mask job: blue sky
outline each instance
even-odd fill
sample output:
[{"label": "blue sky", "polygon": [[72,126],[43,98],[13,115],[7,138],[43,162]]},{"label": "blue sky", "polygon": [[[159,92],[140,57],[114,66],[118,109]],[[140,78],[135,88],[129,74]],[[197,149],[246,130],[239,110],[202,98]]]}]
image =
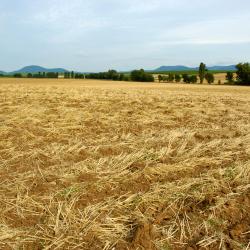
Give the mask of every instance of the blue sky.
[{"label": "blue sky", "polygon": [[62,67],[82,71],[101,71],[113,68],[119,70],[128,70],[138,68],[153,69],[162,65],[181,65],[196,66],[202,60],[208,65],[223,65],[241,62],[250,61],[250,0],[209,0],[205,1],[195,0],[51,0],[0,0],[0,27],[1,31],[0,44],[0,70],[10,71],[28,65],[39,65],[47,67]]}]

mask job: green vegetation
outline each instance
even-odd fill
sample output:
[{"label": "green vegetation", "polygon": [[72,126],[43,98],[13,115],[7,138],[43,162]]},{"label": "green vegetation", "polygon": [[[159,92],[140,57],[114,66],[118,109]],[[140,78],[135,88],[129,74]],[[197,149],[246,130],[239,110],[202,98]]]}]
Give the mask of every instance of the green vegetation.
[{"label": "green vegetation", "polygon": [[124,75],[123,73],[119,73],[115,70],[109,70],[108,72],[92,73],[86,75],[86,78],[89,79],[95,79],[108,80],[112,80],[117,81],[122,80],[120,81],[124,80]]},{"label": "green vegetation", "polygon": [[208,72],[205,74],[205,78],[209,84],[214,83],[214,79],[215,81],[214,76],[212,73]]},{"label": "green vegetation", "polygon": [[132,81],[147,82],[154,82],[154,78],[152,74],[146,72],[142,69],[140,70],[136,70],[132,71],[130,77]]},{"label": "green vegetation", "polygon": [[236,71],[237,77],[237,84],[246,85],[250,85],[250,64],[248,63],[240,63],[236,66],[237,70],[237,73]]},{"label": "green vegetation", "polygon": [[226,79],[228,83],[233,83],[234,81],[234,77],[233,72],[227,72],[226,75]]},{"label": "green vegetation", "polygon": [[177,83],[181,81],[181,76],[179,74],[175,74],[174,76],[175,80],[176,83],[177,81]]},{"label": "green vegetation", "polygon": [[[24,77],[29,78],[59,78],[60,76],[66,79],[97,79],[104,80],[125,81],[154,82],[154,74],[158,74],[158,78],[159,82],[174,82],[178,83],[182,81],[182,79],[184,83],[197,83],[199,77],[201,85],[205,80],[210,84],[214,83],[215,79],[214,74],[221,73],[226,73],[226,80],[228,84],[250,85],[250,63],[239,63],[236,67],[237,71],[220,71],[208,70],[205,63],[201,62],[198,70],[194,71],[176,71],[168,72],[170,71],[160,72],[147,72],[143,69],[138,70],[134,70],[131,72],[121,73],[114,70],[110,70],[106,72],[92,73],[85,74],[81,73],[77,73],[73,71],[69,72],[64,72],[63,75],[59,75],[59,73],[55,72],[49,72],[27,73],[0,74],[0,77],[11,77],[20,78]],[[219,85],[222,83],[221,80],[217,80]],[[237,76],[235,78],[234,72]]]},{"label": "green vegetation", "polygon": [[182,76],[184,83],[197,83],[198,79],[196,75],[192,75],[184,74]]},{"label": "green vegetation", "polygon": [[13,76],[13,77],[18,78],[22,78],[23,77],[22,74],[18,73],[15,73]]},{"label": "green vegetation", "polygon": [[207,69],[206,70],[206,65],[204,63],[200,63],[199,69],[199,73],[200,83],[202,84],[204,80]]}]

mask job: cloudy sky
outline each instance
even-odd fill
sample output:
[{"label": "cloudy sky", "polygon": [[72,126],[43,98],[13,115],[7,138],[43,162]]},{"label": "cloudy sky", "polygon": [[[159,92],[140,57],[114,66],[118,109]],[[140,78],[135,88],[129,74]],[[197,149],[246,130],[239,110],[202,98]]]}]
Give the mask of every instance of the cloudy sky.
[{"label": "cloudy sky", "polygon": [[119,70],[126,70],[138,68],[152,69],[162,65],[184,65],[193,66],[203,61],[210,65],[223,65],[236,63],[242,61],[250,61],[250,0],[209,0],[205,1],[195,0],[0,0],[0,70],[10,71],[28,65],[39,65],[47,67],[62,67],[82,71],[100,71],[112,68]]}]

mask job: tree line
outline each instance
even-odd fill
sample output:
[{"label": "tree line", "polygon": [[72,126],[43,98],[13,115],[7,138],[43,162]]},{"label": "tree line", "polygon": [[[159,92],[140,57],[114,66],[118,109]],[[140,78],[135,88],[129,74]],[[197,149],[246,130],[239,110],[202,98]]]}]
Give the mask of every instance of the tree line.
[{"label": "tree line", "polygon": [[148,82],[154,82],[154,78],[152,74],[149,73],[142,69],[138,70],[134,70],[129,74],[119,73],[115,70],[109,70],[108,72],[104,72],[87,74],[86,77],[88,79],[101,79],[119,81],[129,81]]},{"label": "tree line", "polygon": [[[154,82],[155,81],[153,73],[147,72],[143,69],[138,70],[134,70],[129,73],[120,73],[113,69],[106,72],[94,73],[89,73],[85,74],[81,73],[77,73],[73,71],[69,72],[64,72],[63,75],[57,72],[46,72],[30,73],[26,74],[16,73],[11,76],[19,78],[21,77],[34,78],[59,78],[60,75],[62,78],[71,79],[98,79],[102,80],[125,81],[150,82]],[[177,73],[171,73],[160,75],[158,77],[159,82],[174,82],[178,83],[182,81],[186,83],[203,83],[205,79],[209,84],[214,83],[215,79],[214,74],[207,69],[206,64],[200,63],[198,74],[191,74],[185,73],[181,74]],[[227,84],[246,85],[250,85],[250,63],[240,63],[236,65],[236,72],[232,72],[230,71],[226,73],[226,80],[225,78]],[[0,77],[10,76],[1,74]],[[219,80],[217,84],[221,84],[221,80]]]},{"label": "tree line", "polygon": [[81,73],[76,73],[73,71],[69,72],[64,72],[63,75],[57,72],[46,72],[30,73],[23,75],[25,74],[17,73],[13,74],[13,77],[22,78],[20,77],[35,78],[59,78],[59,75],[61,75],[64,77],[62,78],[71,79],[69,78],[76,79],[84,79],[85,77],[85,75]]},{"label": "tree line", "polygon": [[214,79],[214,75],[210,72],[209,72],[204,63],[200,63],[198,74],[198,76],[195,74],[191,75],[186,73],[181,74],[175,73],[170,73],[164,76],[160,75],[158,77],[159,82],[174,82],[178,83],[182,81],[181,80],[185,83],[197,83],[199,78],[200,83],[202,84],[204,81],[205,78],[206,80],[209,84],[214,83],[215,77]]},{"label": "tree line", "polygon": [[[214,83],[215,79],[213,72],[209,72],[205,64],[204,63],[200,63],[199,69],[198,71],[198,75],[184,73],[182,74],[175,73],[170,73],[163,75],[158,75],[158,78],[159,82],[174,82],[178,83],[182,81],[185,83],[196,83],[199,81],[200,84],[203,84],[205,79],[209,84],[210,84]],[[225,79],[227,84],[244,85],[250,85],[250,64],[248,63],[240,63],[236,65],[236,72],[229,71],[226,73],[226,77]],[[221,84],[221,80],[219,80],[217,84]]]}]

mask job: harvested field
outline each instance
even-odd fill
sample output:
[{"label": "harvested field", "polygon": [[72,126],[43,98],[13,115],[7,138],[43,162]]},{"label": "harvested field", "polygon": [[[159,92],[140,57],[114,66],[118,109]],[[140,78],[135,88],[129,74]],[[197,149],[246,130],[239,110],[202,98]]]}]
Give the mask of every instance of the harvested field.
[{"label": "harvested field", "polygon": [[250,249],[250,88],[244,87],[147,83],[143,84],[80,80],[0,79],[0,249],[88,249],[120,250],[131,249],[145,250],[168,249]]}]

